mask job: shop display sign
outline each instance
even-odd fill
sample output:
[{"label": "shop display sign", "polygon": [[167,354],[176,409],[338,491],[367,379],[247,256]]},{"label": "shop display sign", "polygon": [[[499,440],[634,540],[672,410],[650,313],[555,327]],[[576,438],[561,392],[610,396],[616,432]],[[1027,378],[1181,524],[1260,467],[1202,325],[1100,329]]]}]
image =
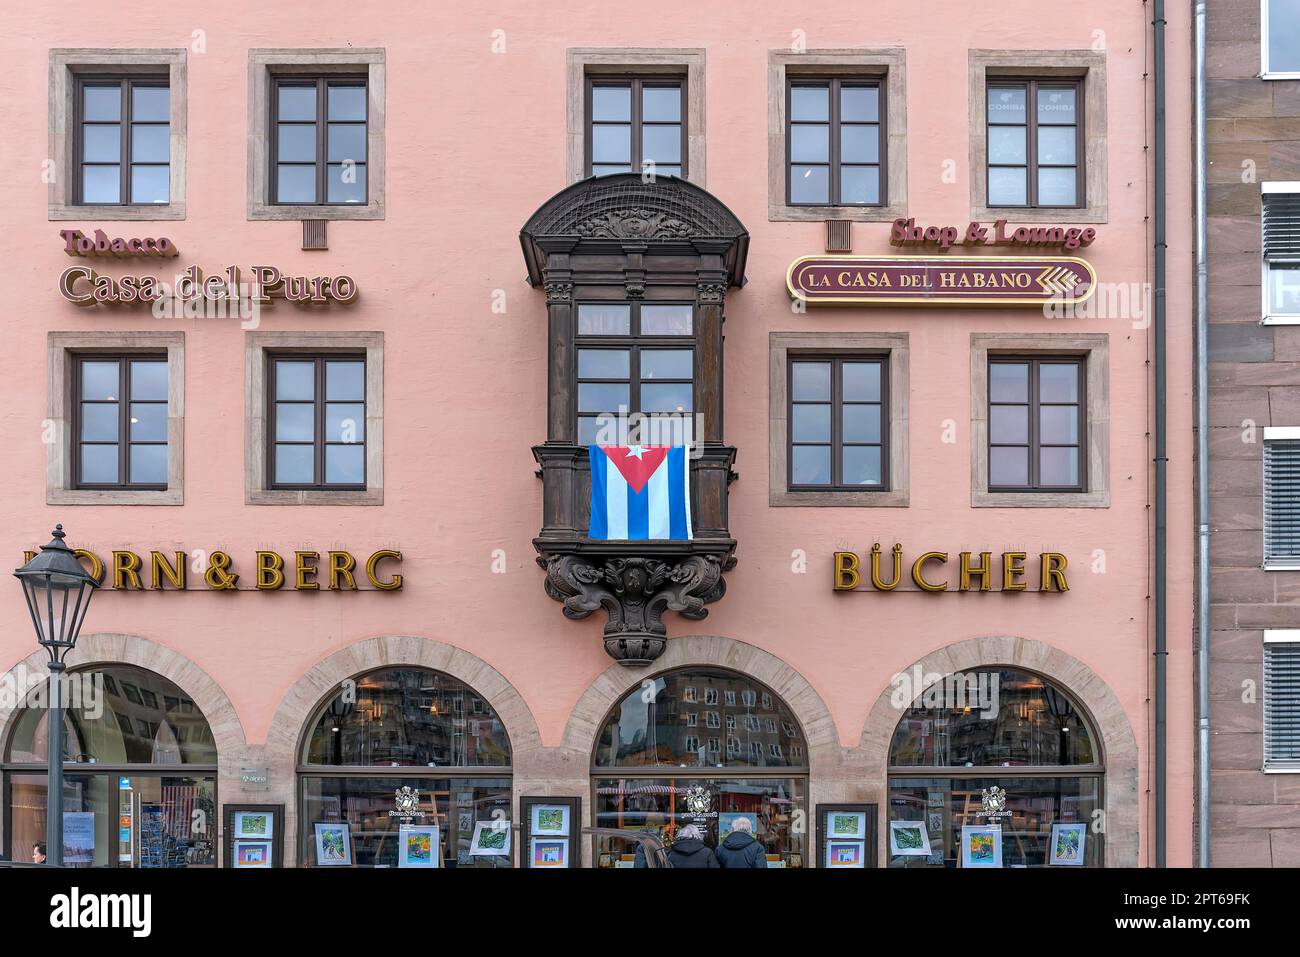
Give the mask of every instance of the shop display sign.
[{"label": "shop display sign", "polygon": [[988,225],[973,221],[968,224],[964,231],[953,225],[917,225],[914,218],[898,219],[893,222],[890,235],[890,245],[901,246],[930,245],[945,249],[955,246],[994,246],[1059,248],[1070,251],[1091,245],[1097,234],[1094,227],[1046,225],[1025,225],[1009,228],[1007,219],[999,219]]},{"label": "shop display sign", "polygon": [[869,257],[821,255],[798,258],[790,266],[786,282],[791,297],[810,305],[843,305],[908,304],[928,306],[963,305],[1070,305],[1082,303],[1094,294],[1097,279],[1091,266],[1081,258],[1053,256],[1029,257],[938,257],[892,256]]},{"label": "shop display sign", "polygon": [[[957,582],[943,575],[942,567],[951,560],[947,551],[924,551],[910,563],[910,583],[916,587],[903,587],[904,547],[896,542],[888,560],[884,559],[880,542],[872,546],[867,563],[856,551],[835,551],[833,559],[833,587],[835,591],[866,591],[865,579],[875,591],[973,592],[1021,592],[1030,590],[1028,561],[1029,553],[1025,551],[1002,551],[1000,562],[995,562],[991,551],[974,552],[964,551],[957,554]],[[1066,575],[1068,560],[1062,552],[1039,552],[1035,591],[1061,593],[1069,590]],[[890,567],[882,568],[887,560]]]},{"label": "shop display sign", "polygon": [[224,866],[237,869],[264,869],[280,867],[283,845],[283,825],[284,805],[265,804],[261,805],[228,805],[224,806],[226,847]]}]

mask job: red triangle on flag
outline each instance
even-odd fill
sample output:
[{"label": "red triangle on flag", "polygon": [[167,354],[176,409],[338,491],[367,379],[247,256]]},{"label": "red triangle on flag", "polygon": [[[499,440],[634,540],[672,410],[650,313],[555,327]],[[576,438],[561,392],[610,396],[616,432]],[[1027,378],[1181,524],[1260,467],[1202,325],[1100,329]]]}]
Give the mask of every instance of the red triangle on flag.
[{"label": "red triangle on flag", "polygon": [[658,469],[668,454],[669,446],[642,446],[622,447],[608,446],[601,449],[623,476],[634,493],[640,493],[653,473]]}]

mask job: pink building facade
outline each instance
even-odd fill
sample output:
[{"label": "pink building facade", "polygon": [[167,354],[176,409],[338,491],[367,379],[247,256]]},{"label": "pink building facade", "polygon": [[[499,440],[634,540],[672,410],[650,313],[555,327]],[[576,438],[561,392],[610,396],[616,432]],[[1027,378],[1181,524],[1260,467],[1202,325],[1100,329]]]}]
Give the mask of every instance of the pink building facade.
[{"label": "pink building facade", "polygon": [[[442,866],[635,866],[636,842],[582,826],[673,835],[694,820],[712,846],[745,815],[773,866],[973,866],[968,829],[995,826],[1005,866],[1072,863],[1064,839],[1090,867],[1152,864],[1158,812],[1167,820],[1167,863],[1191,863],[1193,804],[1189,38],[1186,9],[1171,9],[1168,30],[1168,574],[1167,784],[1154,799],[1152,239],[1151,24],[1134,4],[885,4],[865,19],[853,3],[708,10],[670,0],[650,22],[583,8],[386,6],[345,27],[343,5],[165,10],[128,17],[77,2],[55,28],[35,8],[11,10],[3,46],[13,87],[0,108],[15,173],[0,188],[9,226],[0,238],[15,316],[3,358],[11,483],[1,509],[15,568],[58,521],[103,577],[69,667],[101,675],[99,707],[68,719],[65,854],[94,866],[407,864],[408,834],[433,825]],[[692,538],[591,537],[589,444],[625,446],[594,431],[622,406],[688,427]],[[44,724],[25,694],[46,673],[17,584],[4,593],[0,662],[12,680],[0,713],[6,856],[25,857],[44,834]],[[497,821],[511,822],[506,854],[492,854]]]}]

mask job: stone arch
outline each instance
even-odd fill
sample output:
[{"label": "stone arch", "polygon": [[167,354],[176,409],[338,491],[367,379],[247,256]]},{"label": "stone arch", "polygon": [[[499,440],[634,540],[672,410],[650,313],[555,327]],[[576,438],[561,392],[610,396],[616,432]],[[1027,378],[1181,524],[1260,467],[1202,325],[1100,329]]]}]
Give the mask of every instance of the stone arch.
[{"label": "stone arch", "polygon": [[[943,675],[978,667],[1009,666],[1036,673],[1061,686],[1080,705],[1101,742],[1104,767],[1105,863],[1107,867],[1137,867],[1139,859],[1139,773],[1137,740],[1121,701],[1105,681],[1087,665],[1052,645],[1026,638],[1005,636],[986,636],[960,641],[936,650],[904,669]],[[901,714],[891,701],[893,687],[888,687],[880,694],[867,719],[858,746],[860,761],[865,764],[867,780],[881,782],[885,790],[889,749]]]}]

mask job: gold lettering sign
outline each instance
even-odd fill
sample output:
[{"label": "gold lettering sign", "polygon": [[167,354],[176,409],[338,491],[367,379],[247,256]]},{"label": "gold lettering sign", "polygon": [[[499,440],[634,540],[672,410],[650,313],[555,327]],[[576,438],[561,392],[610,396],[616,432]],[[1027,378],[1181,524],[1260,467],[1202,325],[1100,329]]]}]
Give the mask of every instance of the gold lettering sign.
[{"label": "gold lettering sign", "polygon": [[[993,551],[962,551],[957,555],[959,577],[955,588],[943,574],[943,567],[949,563],[949,553],[944,551],[926,551],[917,555],[911,564],[911,581],[915,591],[934,593],[951,591],[964,592],[993,592],[995,580],[1001,592],[1019,592],[1031,590],[1026,577],[1029,571],[1026,566],[1029,556],[1026,551],[1008,551],[1001,553],[999,577]],[[877,542],[870,550],[870,590],[863,585],[862,557],[854,551],[834,551],[833,556],[833,590],[838,591],[872,590],[886,592],[897,590],[902,577],[904,547],[899,542],[892,546],[892,578],[887,581],[881,571],[882,546]],[[1038,592],[1065,592],[1069,590],[1066,575],[1068,560],[1063,553],[1045,551],[1038,555]]]}]

